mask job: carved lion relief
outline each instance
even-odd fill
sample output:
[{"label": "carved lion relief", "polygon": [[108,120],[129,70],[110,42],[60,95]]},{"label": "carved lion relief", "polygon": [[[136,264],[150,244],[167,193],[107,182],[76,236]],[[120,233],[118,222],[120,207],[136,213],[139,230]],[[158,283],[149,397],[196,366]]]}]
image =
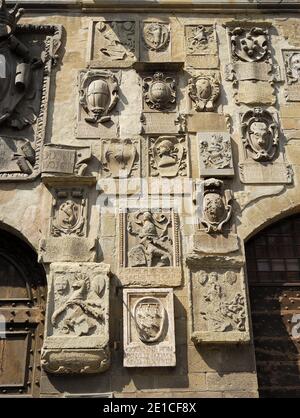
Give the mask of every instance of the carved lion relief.
[{"label": "carved lion relief", "polygon": [[211,111],[215,110],[216,105],[216,101],[219,96],[220,92],[220,79],[219,74],[215,72],[209,73],[202,72],[195,76],[190,79],[188,83],[188,93],[193,103],[195,110],[199,112],[204,111]]},{"label": "carved lion relief", "polygon": [[83,189],[59,189],[54,191],[55,194],[53,199],[52,208],[51,229],[50,227],[51,235],[55,237],[64,236],[86,236],[86,203],[87,205],[85,194]]},{"label": "carved lion relief", "polygon": [[248,111],[242,116],[241,123],[242,138],[247,155],[256,161],[269,161],[273,160],[278,150],[279,132],[277,123],[271,113],[259,107]]},{"label": "carved lion relief", "polygon": [[231,47],[233,58],[238,61],[240,60],[246,62],[257,62],[267,60],[269,57],[268,32],[267,29],[257,27],[247,28],[237,27],[229,30],[229,34],[231,43]]},{"label": "carved lion relief", "polygon": [[103,124],[111,121],[111,113],[118,101],[119,97],[118,93],[119,87],[118,81],[114,73],[108,70],[88,70],[80,73],[79,78],[79,102],[85,112],[85,121],[90,124]]},{"label": "carved lion relief", "polygon": [[[42,356],[42,364],[46,371],[59,374],[66,373],[94,373],[104,371],[109,365],[108,339],[109,285],[108,275],[110,266],[102,263],[52,263],[51,268],[51,273],[48,300],[48,317],[46,331],[47,336],[44,344]],[[60,345],[63,337],[64,344]]]},{"label": "carved lion relief", "polygon": [[199,222],[205,227],[207,233],[222,233],[225,224],[230,220],[232,213],[232,207],[231,202],[232,198],[232,194],[230,190],[225,190],[225,192],[222,191],[223,185],[223,181],[211,178],[204,181],[204,191],[203,206],[202,217]]},{"label": "carved lion relief", "polygon": [[119,139],[103,140],[102,165],[102,169],[104,173],[105,177],[120,178],[127,178],[132,176],[139,171],[140,152],[139,147],[139,141],[137,140],[126,138],[128,139]]},{"label": "carved lion relief", "polygon": [[143,40],[145,47],[153,51],[158,51],[166,49],[168,47],[170,40],[170,30],[169,25],[157,22],[148,22],[143,24],[142,34]]},{"label": "carved lion relief", "polygon": [[159,111],[166,110],[174,110],[176,103],[176,82],[175,78],[167,75],[161,72],[157,72],[152,76],[148,76],[143,79],[143,86],[144,100],[148,107],[151,109]]},{"label": "carved lion relief", "polygon": [[187,176],[188,163],[187,148],[187,142],[186,137],[183,137],[162,135],[162,136],[149,138],[149,172],[150,176],[157,176],[171,178],[178,176]]}]

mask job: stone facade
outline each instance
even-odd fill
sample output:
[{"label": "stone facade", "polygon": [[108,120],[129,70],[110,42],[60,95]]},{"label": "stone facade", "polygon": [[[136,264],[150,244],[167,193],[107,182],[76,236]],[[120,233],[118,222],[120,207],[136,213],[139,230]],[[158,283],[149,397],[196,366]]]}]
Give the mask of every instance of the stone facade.
[{"label": "stone facade", "polygon": [[[264,9],[261,2],[233,2],[163,1],[165,7],[152,9],[153,1],[133,1],[129,11],[127,1],[66,1],[66,8],[56,8],[56,2],[21,1],[27,12],[15,25],[11,44],[7,46],[7,94],[0,100],[0,220],[2,225],[18,234],[34,248],[47,273],[48,285],[47,316],[42,361],[41,395],[60,397],[83,392],[82,381],[84,373],[84,392],[94,394],[113,392],[115,397],[258,397],[244,250],[244,241],[274,220],[300,210],[300,194],[297,187],[300,179],[299,71],[300,39],[297,31],[298,17],[285,1],[287,13],[282,13],[275,2]],[[136,349],[142,359],[137,365],[130,355]],[[246,19],[243,13],[245,6],[250,7]]]}]

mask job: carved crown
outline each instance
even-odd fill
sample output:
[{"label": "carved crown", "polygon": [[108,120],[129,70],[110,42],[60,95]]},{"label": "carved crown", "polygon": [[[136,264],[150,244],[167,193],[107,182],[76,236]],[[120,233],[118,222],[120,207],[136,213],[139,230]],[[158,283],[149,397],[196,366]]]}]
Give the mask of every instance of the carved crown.
[{"label": "carved crown", "polygon": [[212,178],[208,179],[207,178],[204,182],[204,194],[211,193],[215,192],[220,193],[220,191],[223,185],[223,181],[218,179]]},{"label": "carved crown", "polygon": [[19,7],[17,3],[12,9],[8,9],[5,0],[0,0],[0,24],[4,24],[10,27],[12,33],[14,31],[18,21],[24,12],[24,9],[20,8]]}]

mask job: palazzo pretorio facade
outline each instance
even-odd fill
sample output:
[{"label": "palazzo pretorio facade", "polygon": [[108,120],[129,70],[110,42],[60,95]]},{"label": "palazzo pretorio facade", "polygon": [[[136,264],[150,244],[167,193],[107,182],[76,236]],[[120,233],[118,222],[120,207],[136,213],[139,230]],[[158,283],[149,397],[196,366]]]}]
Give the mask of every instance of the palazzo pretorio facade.
[{"label": "palazzo pretorio facade", "polygon": [[230,1],[180,0],[27,0],[16,2],[1,0],[0,11],[0,397],[148,397],[183,398],[300,397],[300,1],[252,0]]}]

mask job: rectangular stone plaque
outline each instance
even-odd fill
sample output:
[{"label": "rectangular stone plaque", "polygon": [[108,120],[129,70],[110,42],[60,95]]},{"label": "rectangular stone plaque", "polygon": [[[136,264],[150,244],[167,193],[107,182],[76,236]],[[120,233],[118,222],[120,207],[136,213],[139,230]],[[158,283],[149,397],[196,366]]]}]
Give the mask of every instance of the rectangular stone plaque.
[{"label": "rectangular stone plaque", "polygon": [[226,131],[226,123],[225,116],[221,114],[209,112],[195,112],[197,113],[192,113],[187,116],[187,132],[211,132],[212,128],[217,132],[222,132]]},{"label": "rectangular stone plaque", "polygon": [[231,140],[228,132],[198,132],[197,136],[198,144],[200,168],[200,176],[205,177],[222,177],[226,176],[230,177],[234,176],[234,170],[232,157]]},{"label": "rectangular stone plaque", "polygon": [[191,304],[193,312],[192,319],[192,334],[191,339],[196,344],[210,343],[214,344],[239,343],[246,343],[250,341],[248,317],[248,312],[242,272],[238,270],[219,268],[217,267],[204,270],[199,270],[193,273],[191,280]]},{"label": "rectangular stone plaque", "polygon": [[244,62],[238,62],[233,64],[233,69],[235,73],[238,80],[249,80],[268,81],[271,79],[272,67],[270,64],[262,62],[257,63],[255,62],[250,63]]},{"label": "rectangular stone plaque", "polygon": [[148,134],[157,134],[162,133],[177,134],[180,129],[180,125],[176,121],[178,114],[174,112],[166,113],[161,112],[159,113],[147,112],[143,112],[141,117],[142,123],[142,129],[144,133]]},{"label": "rectangular stone plaque", "polygon": [[154,286],[159,287],[180,286],[182,278],[182,271],[179,238],[179,222],[178,215],[170,209],[128,209],[126,213],[119,213],[119,263],[118,274],[122,284],[128,286],[145,287]]},{"label": "rectangular stone plaque", "polygon": [[124,367],[176,367],[175,341],[174,318],[173,289],[169,288],[165,289],[154,289],[123,289],[123,296],[124,342],[124,359],[123,363]]},{"label": "rectangular stone plaque", "polygon": [[241,182],[245,184],[257,184],[255,183],[274,184],[276,183],[281,184],[288,184],[292,182],[292,169],[290,165],[283,163],[266,163],[246,162],[239,164],[239,169]]},{"label": "rectangular stone plaque", "polygon": [[93,19],[90,23],[89,29],[88,54],[87,59],[88,63],[91,68],[111,68],[124,68],[129,67],[138,59],[139,39],[139,30],[137,22],[133,19],[125,20],[118,20],[120,19],[111,20],[99,19],[95,20]]},{"label": "rectangular stone plaque", "polygon": [[254,82],[250,81],[240,81],[238,90],[236,95],[236,99],[237,103],[253,104],[253,105],[257,104],[259,105],[261,104],[272,105],[276,103],[276,98],[274,88],[269,82],[258,81]]},{"label": "rectangular stone plaque", "polygon": [[96,239],[91,239],[78,237],[48,237],[50,238],[40,240],[39,251],[39,262],[50,263],[57,261],[71,262],[76,261],[94,261],[96,256]]},{"label": "rectangular stone plaque", "polygon": [[60,149],[56,149],[53,147],[45,147],[43,152],[43,156],[42,171],[45,172],[60,173],[73,174],[74,170],[76,151],[74,150]]},{"label": "rectangular stone plaque", "polygon": [[287,102],[300,102],[300,84],[294,84],[286,86],[285,91],[286,98]]},{"label": "rectangular stone plaque", "polygon": [[193,243],[193,250],[205,254],[209,254],[213,253],[218,254],[226,254],[231,252],[235,252],[239,250],[239,243],[237,234],[230,233],[225,235],[217,234],[211,235],[207,233],[202,232],[198,232],[192,237]]},{"label": "rectangular stone plaque", "polygon": [[218,68],[219,66],[218,49],[217,44],[216,33],[214,25],[206,25],[201,24],[197,25],[185,25],[185,38],[186,60],[186,65],[191,67],[198,68]]}]

